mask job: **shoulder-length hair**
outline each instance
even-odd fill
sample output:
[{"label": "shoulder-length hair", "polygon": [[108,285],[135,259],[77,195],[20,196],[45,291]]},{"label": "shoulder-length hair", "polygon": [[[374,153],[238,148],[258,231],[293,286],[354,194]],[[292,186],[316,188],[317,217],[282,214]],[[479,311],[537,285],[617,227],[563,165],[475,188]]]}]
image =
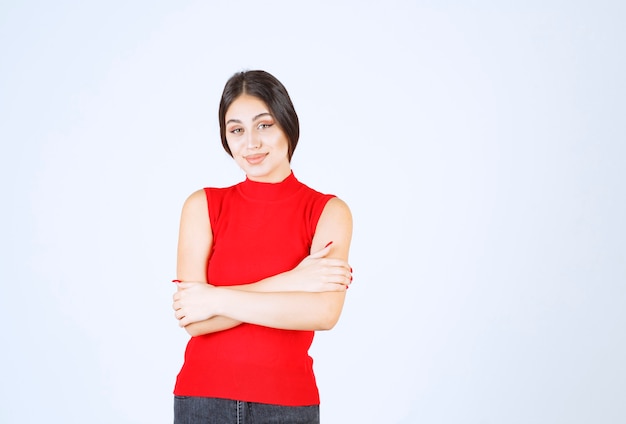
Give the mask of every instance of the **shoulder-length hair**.
[{"label": "shoulder-length hair", "polygon": [[244,94],[256,97],[265,103],[274,118],[287,137],[288,141],[288,158],[290,162],[299,139],[299,120],[296,112],[287,90],[280,81],[266,71],[258,70],[253,70],[235,73],[227,82],[224,88],[219,107],[219,117],[220,135],[223,147],[228,154],[233,157],[227,142],[226,135],[225,115],[231,104],[240,96]]}]

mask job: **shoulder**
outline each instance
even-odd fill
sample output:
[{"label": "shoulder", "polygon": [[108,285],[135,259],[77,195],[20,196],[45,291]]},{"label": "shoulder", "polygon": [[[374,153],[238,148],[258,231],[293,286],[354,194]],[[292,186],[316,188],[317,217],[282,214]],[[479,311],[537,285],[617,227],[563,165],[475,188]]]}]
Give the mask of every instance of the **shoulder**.
[{"label": "shoulder", "polygon": [[323,210],[318,223],[316,232],[327,230],[333,232],[351,234],[352,230],[352,215],[349,207],[343,200],[337,197],[332,197],[326,204]]},{"label": "shoulder", "polygon": [[199,208],[206,209],[207,203],[207,195],[206,191],[209,189],[199,189],[190,194],[185,201],[183,207],[184,210],[193,210]]},{"label": "shoulder", "polygon": [[207,195],[205,189],[199,189],[190,194],[185,201],[182,208],[181,219],[181,223],[187,223],[195,226],[200,225],[207,225],[209,220]]},{"label": "shoulder", "polygon": [[339,221],[343,223],[352,223],[352,216],[351,211],[347,203],[338,197],[333,196],[326,202],[320,218],[321,222],[323,220]]},{"label": "shoulder", "polygon": [[304,196],[312,201],[314,211],[313,215],[319,217],[320,220],[332,220],[339,219],[351,221],[352,219],[350,209],[346,202],[333,194],[323,193],[301,182],[300,183],[304,188]]},{"label": "shoulder", "polygon": [[316,209],[322,209],[317,212],[319,213],[329,211],[328,213],[339,212],[349,212],[348,205],[342,200],[333,194],[321,192],[303,183],[299,183],[303,186],[302,196],[310,200],[314,204]]},{"label": "shoulder", "polygon": [[341,199],[337,197],[333,197],[326,203],[316,228],[311,251],[314,252],[323,248],[328,242],[332,241],[334,245],[332,255],[335,257],[347,259],[351,241],[353,228],[353,224],[351,212],[347,204]]},{"label": "shoulder", "polygon": [[184,203],[184,207],[189,208],[199,208],[206,210],[209,199],[215,200],[222,197],[228,193],[235,191],[239,183],[231,186],[225,187],[206,187],[195,191],[188,196]]}]

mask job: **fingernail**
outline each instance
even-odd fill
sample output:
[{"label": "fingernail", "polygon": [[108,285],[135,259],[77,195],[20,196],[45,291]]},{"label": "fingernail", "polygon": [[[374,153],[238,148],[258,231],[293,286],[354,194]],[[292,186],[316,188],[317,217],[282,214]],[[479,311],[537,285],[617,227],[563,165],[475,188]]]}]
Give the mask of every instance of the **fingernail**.
[{"label": "fingernail", "polygon": [[329,246],[334,242],[332,241],[331,241],[323,248],[325,248]]},{"label": "fingernail", "polygon": [[352,267],[350,267],[350,273],[354,272],[353,271]]},{"label": "fingernail", "polygon": [[176,279],[172,280],[173,283],[180,283],[183,281]]}]

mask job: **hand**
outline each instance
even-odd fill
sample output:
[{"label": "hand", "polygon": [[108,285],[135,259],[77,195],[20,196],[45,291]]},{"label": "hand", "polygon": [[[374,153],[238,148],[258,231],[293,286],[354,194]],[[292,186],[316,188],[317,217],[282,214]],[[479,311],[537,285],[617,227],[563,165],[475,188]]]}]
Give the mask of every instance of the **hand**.
[{"label": "hand", "polygon": [[290,271],[290,280],[296,282],[295,287],[298,291],[313,292],[344,291],[348,288],[352,281],[352,270],[349,264],[345,260],[334,258],[326,258],[332,248],[331,243],[324,248],[306,257],[297,267]]},{"label": "hand", "polygon": [[175,312],[175,316],[179,321],[179,326],[184,327],[192,323],[206,320],[216,315],[215,310],[212,306],[214,303],[214,292],[216,288],[208,283],[200,282],[179,282],[177,285],[177,291],[173,296],[173,308]]}]

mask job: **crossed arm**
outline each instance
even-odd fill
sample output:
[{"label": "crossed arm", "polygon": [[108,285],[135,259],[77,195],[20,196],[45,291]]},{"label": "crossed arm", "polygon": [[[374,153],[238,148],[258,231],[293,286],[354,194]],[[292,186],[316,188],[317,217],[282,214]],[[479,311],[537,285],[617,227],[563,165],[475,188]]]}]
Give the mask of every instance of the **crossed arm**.
[{"label": "crossed arm", "polygon": [[333,198],[327,203],[318,222],[311,249],[312,254],[307,257],[295,268],[252,284],[224,287],[214,287],[206,282],[208,257],[213,241],[207,210],[207,202],[203,191],[199,190],[191,195],[186,201],[182,211],[178,245],[177,278],[182,281],[173,297],[173,307],[180,326],[185,328],[191,336],[206,334],[231,328],[243,322],[283,329],[300,330],[329,330],[335,325],[341,313],[347,288],[351,282],[351,270],[347,261],[352,232],[352,219],[349,208],[341,199]]}]

